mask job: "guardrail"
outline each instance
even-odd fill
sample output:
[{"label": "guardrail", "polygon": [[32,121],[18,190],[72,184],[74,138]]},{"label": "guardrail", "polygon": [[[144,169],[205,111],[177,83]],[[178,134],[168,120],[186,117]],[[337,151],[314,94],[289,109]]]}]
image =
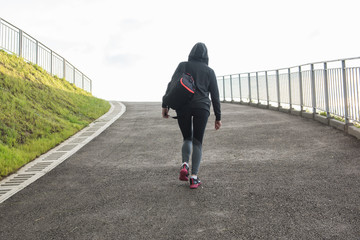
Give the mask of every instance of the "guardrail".
[{"label": "guardrail", "polygon": [[290,112],[297,109],[300,113],[307,112],[312,113],[314,118],[320,112],[329,119],[334,116],[341,117],[345,122],[346,126],[353,122],[360,123],[360,57],[356,58],[352,58],[328,61],[312,63],[293,67],[264,71],[245,73],[227,75],[218,77],[218,82],[221,100],[228,101],[253,104]]},{"label": "guardrail", "polygon": [[6,51],[17,55],[32,63],[36,64],[46,70],[51,75],[66,79],[69,82],[74,84],[78,87],[84,89],[85,91],[92,92],[92,80],[90,79],[65,59],[55,52],[25,32],[6,21],[0,18],[0,48]]}]

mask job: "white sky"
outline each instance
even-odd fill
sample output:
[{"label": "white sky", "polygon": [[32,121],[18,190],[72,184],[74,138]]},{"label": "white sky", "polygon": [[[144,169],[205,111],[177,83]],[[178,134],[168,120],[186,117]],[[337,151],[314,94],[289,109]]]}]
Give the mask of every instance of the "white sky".
[{"label": "white sky", "polygon": [[233,0],[184,0],[180,1],[162,0],[34,0],[0,0],[0,17],[23,30],[62,56],[93,80],[93,95],[108,100],[133,101],[161,101],[167,84],[179,62],[186,61],[193,45],[197,42],[203,42],[207,45],[209,54],[209,66],[213,68],[218,76],[227,74],[276,69],[320,61],[360,56],[360,0],[354,0]]}]

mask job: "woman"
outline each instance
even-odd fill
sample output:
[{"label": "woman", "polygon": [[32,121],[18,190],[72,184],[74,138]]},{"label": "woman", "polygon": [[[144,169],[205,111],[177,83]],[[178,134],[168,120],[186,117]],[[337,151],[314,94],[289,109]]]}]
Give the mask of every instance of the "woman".
[{"label": "woman", "polygon": [[[204,134],[210,111],[211,101],[212,103],[214,112],[216,117],[215,124],[215,129],[218,130],[221,126],[221,114],[219,94],[216,76],[213,70],[208,65],[208,54],[207,49],[204,43],[196,43],[189,54],[188,62],[181,62],[178,66],[173,75],[172,80],[179,77],[185,70],[193,76],[196,86],[196,91],[191,101],[180,109],[176,110],[178,123],[183,136],[182,155],[182,164],[179,179],[183,181],[188,181],[189,171],[189,164],[190,156],[192,157],[192,161],[190,183],[190,188],[192,189],[196,188],[201,184],[200,180],[197,176],[202,156],[202,146]],[[162,115],[164,118],[168,118],[168,106],[162,102]],[[209,98],[209,92],[211,95],[211,100]]]}]

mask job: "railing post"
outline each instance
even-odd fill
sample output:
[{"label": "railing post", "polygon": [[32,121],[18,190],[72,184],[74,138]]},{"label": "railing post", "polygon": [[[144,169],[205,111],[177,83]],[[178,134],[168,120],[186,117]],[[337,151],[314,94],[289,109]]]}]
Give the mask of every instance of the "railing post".
[{"label": "railing post", "polygon": [[222,101],[226,101],[225,94],[225,76],[223,76],[223,96],[224,100]]},{"label": "railing post", "polygon": [[342,60],[342,73],[343,89],[343,93],[344,99],[343,97],[344,103],[344,110],[345,130],[347,133],[348,123],[349,125],[348,112],[348,107],[347,90],[347,86],[346,69],[346,65],[345,60]]},{"label": "railing post", "polygon": [[329,102],[328,87],[328,83],[327,68],[327,64],[328,63],[324,62],[324,86],[325,102],[325,106],[326,114],[327,118],[330,118]]},{"label": "railing post", "polygon": [[288,82],[289,88],[289,102],[290,112],[292,109],[292,101],[291,86],[291,71],[289,67],[288,72],[288,80],[289,84]]},{"label": "railing post", "polygon": [[53,75],[52,72],[53,74],[53,52],[54,51],[50,50],[50,74]]},{"label": "railing post", "polygon": [[40,64],[38,64],[39,58],[38,54],[39,56],[39,43],[36,39],[36,45],[35,49],[36,47],[36,52],[35,56],[36,56],[35,64],[38,65]]},{"label": "railing post", "polygon": [[266,70],[265,72],[266,85],[266,89],[267,101],[267,106],[269,109],[269,94],[268,79],[268,75]]},{"label": "railing post", "polygon": [[22,49],[23,51],[22,47],[23,33],[21,29],[19,29],[19,57],[22,57]]},{"label": "railing post", "polygon": [[276,76],[277,92],[278,108],[282,107],[281,106],[280,101],[280,90],[279,75],[279,70],[276,70]]},{"label": "railing post", "polygon": [[75,77],[75,70],[76,72],[74,65],[73,67],[73,83],[76,87],[75,80],[76,75]]},{"label": "railing post", "polygon": [[84,74],[82,72],[82,89],[85,90],[84,87]]},{"label": "railing post", "polygon": [[64,57],[63,60],[63,79],[66,79],[66,61]]},{"label": "railing post", "polygon": [[299,86],[300,102],[300,107],[301,109],[300,110],[302,116],[303,108],[303,95],[302,80],[302,70],[300,65],[299,68]]},{"label": "railing post", "polygon": [[258,76],[258,72],[256,72],[256,77],[257,91],[257,103],[258,105],[260,101],[259,100],[259,91]]},{"label": "railing post", "polygon": [[2,29],[2,20],[0,17],[0,48],[4,47],[3,46],[2,38],[3,34]]},{"label": "railing post", "polygon": [[250,73],[248,73],[248,81],[249,95],[249,105],[251,102],[251,84],[250,77]]},{"label": "railing post", "polygon": [[242,102],[242,98],[241,85],[241,74],[239,74],[239,86],[240,100],[240,104]]},{"label": "railing post", "polygon": [[311,89],[312,101],[312,105],[313,117],[315,117],[316,111],[316,95],[315,82],[314,65],[315,64],[311,64],[310,66],[311,70]]},{"label": "railing post", "polygon": [[230,86],[231,98],[231,102],[233,102],[233,93],[232,80],[232,75],[230,75]]}]

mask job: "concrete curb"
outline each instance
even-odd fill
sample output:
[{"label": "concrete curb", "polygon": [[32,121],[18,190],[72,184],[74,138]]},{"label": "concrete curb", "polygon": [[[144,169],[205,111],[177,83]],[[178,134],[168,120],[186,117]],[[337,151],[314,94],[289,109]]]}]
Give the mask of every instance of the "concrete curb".
[{"label": "concrete curb", "polygon": [[301,116],[302,112],[301,114],[301,111],[293,110],[293,108],[290,112],[290,114],[298,116]]},{"label": "concrete curb", "polygon": [[335,119],[330,119],[329,125],[342,131],[345,131],[345,123],[337,120]]},{"label": "concrete curb", "polygon": [[24,166],[15,173],[3,179],[0,183],[0,204],[6,200],[32,183],[43,176],[67,159],[100,134],[122,115],[126,110],[126,106],[120,102],[110,101],[111,107],[108,112],[96,120],[87,127],[83,129],[59,145]]},{"label": "concrete curb", "polygon": [[312,119],[326,125],[333,127],[359,139],[360,139],[360,128],[350,125],[346,126],[344,122],[339,121],[335,119],[330,118],[317,114],[315,114],[303,111],[300,111],[292,109],[288,109],[280,107],[277,107],[269,105],[250,103],[250,104],[246,102],[223,102],[226,103],[232,103],[251,106],[254,107],[276,111],[289,114],[296,116],[298,116],[309,119]]},{"label": "concrete curb", "polygon": [[328,118],[324,116],[318,115],[320,114],[315,114],[315,120],[322,123],[326,125],[329,125],[329,118]]},{"label": "concrete curb", "polygon": [[360,139],[360,128],[358,128],[354,126],[349,126],[348,129],[348,134],[349,134],[357,138],[358,139]]},{"label": "concrete curb", "polygon": [[308,119],[313,119],[313,113],[303,112],[302,113],[302,117],[304,117]]}]

